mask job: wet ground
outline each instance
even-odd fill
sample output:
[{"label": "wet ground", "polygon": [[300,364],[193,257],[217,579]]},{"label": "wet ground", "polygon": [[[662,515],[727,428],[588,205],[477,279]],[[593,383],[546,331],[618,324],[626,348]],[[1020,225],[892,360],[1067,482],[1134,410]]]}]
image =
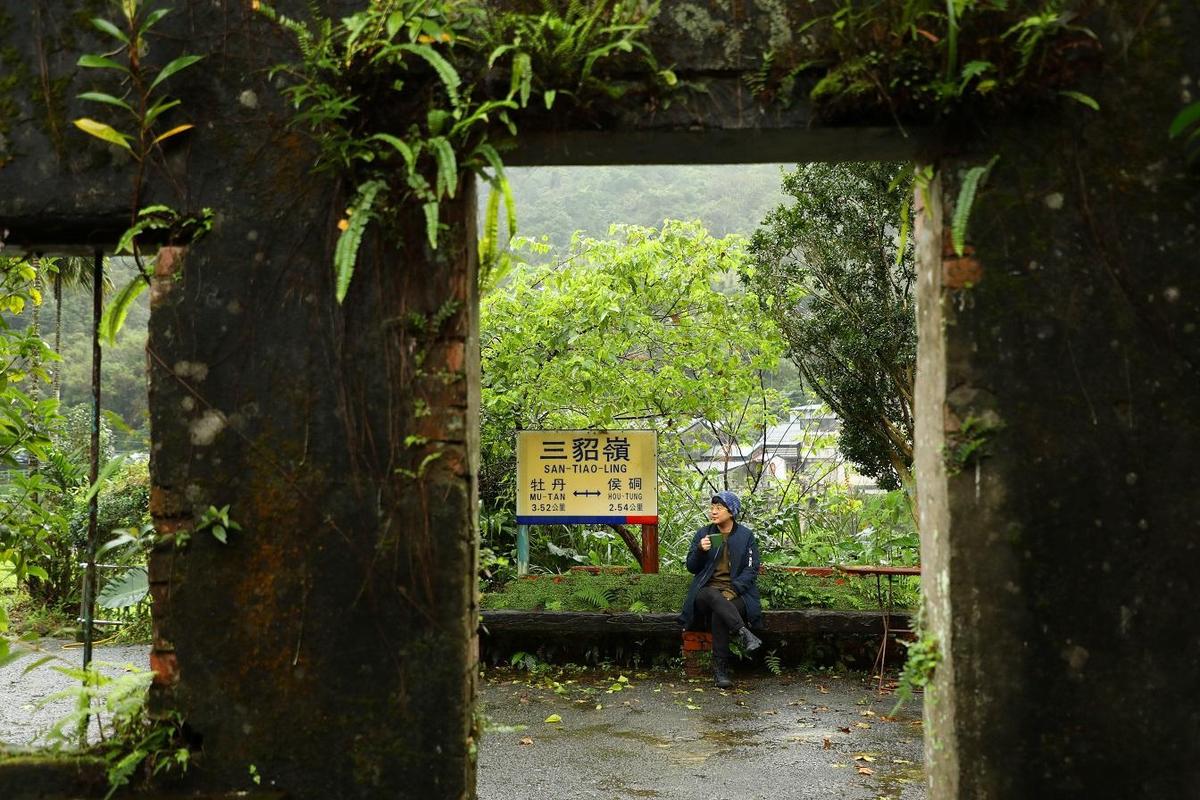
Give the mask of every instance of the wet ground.
[{"label": "wet ground", "polygon": [[717,691],[708,679],[691,681],[677,673],[591,671],[582,673],[554,672],[542,677],[508,673],[488,673],[481,692],[488,726],[480,752],[478,790],[480,800],[538,797],[579,798],[684,798],[700,800],[801,800],[809,798],[916,800],[925,798],[919,700],[890,717],[896,699],[877,695],[875,682],[866,677],[792,672],[777,677],[765,674],[740,677],[733,691]]},{"label": "wet ground", "polygon": [[[478,794],[480,800],[669,798],[684,800],[803,800],[811,798],[850,800],[923,800],[926,796],[921,766],[922,738],[919,703],[910,703],[893,717],[894,697],[878,694],[876,682],[864,676],[790,671],[778,676],[758,674],[738,676],[734,691],[718,691],[708,679],[688,679],[680,673],[541,667],[538,673],[487,670],[481,683],[481,699],[487,727],[479,753]],[[23,675],[36,656],[0,668],[0,743],[36,746],[37,735],[71,710],[72,698],[50,699],[75,682],[51,667],[80,664],[82,652],[59,641],[42,641],[42,654],[59,657]],[[119,674],[127,663],[144,670],[149,656],[144,646],[97,647],[95,657],[109,674]]]}]

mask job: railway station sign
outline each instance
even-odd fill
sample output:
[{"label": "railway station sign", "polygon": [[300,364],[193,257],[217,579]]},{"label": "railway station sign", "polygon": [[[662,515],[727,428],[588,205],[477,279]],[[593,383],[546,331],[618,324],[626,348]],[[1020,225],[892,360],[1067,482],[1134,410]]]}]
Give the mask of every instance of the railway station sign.
[{"label": "railway station sign", "polygon": [[657,524],[657,435],[655,431],[627,430],[611,431],[573,430],[569,431],[519,431],[517,435],[517,523],[523,525],[546,524]]}]

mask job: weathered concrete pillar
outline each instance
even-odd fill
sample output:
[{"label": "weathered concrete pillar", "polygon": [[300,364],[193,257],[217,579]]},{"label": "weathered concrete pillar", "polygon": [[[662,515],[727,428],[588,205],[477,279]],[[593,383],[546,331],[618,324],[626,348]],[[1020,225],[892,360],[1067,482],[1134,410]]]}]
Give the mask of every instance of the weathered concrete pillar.
[{"label": "weathered concrete pillar", "polygon": [[[475,618],[474,488],[469,457],[478,428],[470,363],[476,350],[473,199],[469,191],[448,209],[450,229],[437,253],[429,251],[416,224],[400,249],[380,243],[365,253],[344,306],[335,305],[327,246],[337,219],[327,204],[297,208],[284,230],[263,220],[254,201],[225,217],[218,235],[159,260],[148,349],[151,373],[153,515],[159,531],[168,535],[153,557],[157,707],[179,712],[204,746],[197,783],[225,788],[249,782],[249,767],[293,797],[463,797],[473,793]],[[223,545],[206,530],[190,530],[198,512],[227,505],[241,528]]]},{"label": "weathered concrete pillar", "polygon": [[[920,238],[920,335],[917,452],[929,628],[945,656],[927,699],[926,754],[935,798],[1190,797],[1200,784],[1200,705],[1193,696],[1200,683],[1200,621],[1191,613],[1200,584],[1200,487],[1194,460],[1200,449],[1200,181],[1166,131],[1200,73],[1200,18],[1193,3],[1162,4],[1139,28],[1105,30],[1105,68],[1089,88],[1101,102],[1099,114],[1078,106],[1016,125],[988,122],[992,134],[968,156],[942,162],[943,184],[934,188]],[[984,162],[995,152],[1001,157],[974,207],[966,258],[956,258],[945,233],[966,167]]]},{"label": "weathered concrete pillar", "polygon": [[[292,112],[267,69],[289,57],[284,36],[245,3],[177,2],[143,56],[161,65],[182,52],[203,53],[206,60],[166,84],[183,102],[170,119],[197,127],[167,143],[164,163],[149,170],[141,202],[215,211],[213,231],[192,246],[163,249],[154,279],[149,343],[152,515],[164,540],[153,556],[155,708],[180,715],[199,750],[186,782],[197,789],[252,788],[251,765],[263,783],[295,798],[468,797],[474,793],[476,570],[474,459],[478,451],[475,201],[471,185],[442,206],[443,233],[439,249],[429,250],[420,208],[385,237],[371,227],[345,304],[334,302],[332,250],[350,189],[328,174],[313,176],[314,147],[290,126]],[[9,245],[113,244],[130,216],[130,173],[124,153],[81,135],[68,120],[99,111],[71,98],[111,77],[74,68],[79,53],[105,49],[87,18],[107,11],[103,3],[31,4],[0,28],[0,39],[20,57],[28,80],[3,98],[19,109],[0,130],[0,228],[10,231]],[[210,506],[224,508],[241,527],[224,544],[194,524]],[[38,52],[62,104],[39,117]]]}]

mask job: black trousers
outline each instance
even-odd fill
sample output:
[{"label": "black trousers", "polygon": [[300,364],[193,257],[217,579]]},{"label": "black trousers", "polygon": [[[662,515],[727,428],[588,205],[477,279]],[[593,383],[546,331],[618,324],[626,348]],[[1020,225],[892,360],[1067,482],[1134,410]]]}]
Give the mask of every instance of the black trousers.
[{"label": "black trousers", "polygon": [[741,597],[735,597],[732,601],[725,598],[720,590],[707,585],[699,591],[695,600],[696,611],[709,614],[712,637],[712,651],[714,658],[730,658],[731,654],[729,647],[730,634],[745,626],[746,607]]}]

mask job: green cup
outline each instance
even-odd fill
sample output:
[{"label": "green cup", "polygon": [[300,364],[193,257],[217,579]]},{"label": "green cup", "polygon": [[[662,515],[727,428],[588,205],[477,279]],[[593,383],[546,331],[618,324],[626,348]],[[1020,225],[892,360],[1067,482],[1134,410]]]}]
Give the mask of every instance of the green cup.
[{"label": "green cup", "polygon": [[724,535],[720,533],[711,533],[709,536],[711,544],[711,552],[715,553],[719,550],[723,543]]}]

